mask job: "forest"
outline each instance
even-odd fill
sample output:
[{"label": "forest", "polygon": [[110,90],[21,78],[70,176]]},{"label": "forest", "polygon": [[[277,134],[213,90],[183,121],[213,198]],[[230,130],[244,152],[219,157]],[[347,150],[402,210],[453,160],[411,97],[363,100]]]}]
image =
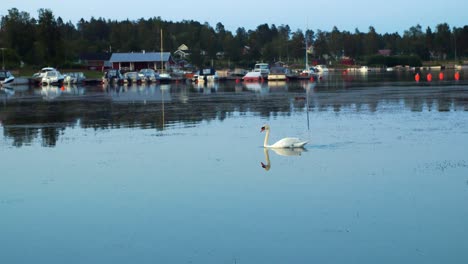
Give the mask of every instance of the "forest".
[{"label": "forest", "polygon": [[[69,21],[65,22],[61,17],[56,17],[50,9],[39,9],[36,18],[15,8],[8,10],[8,14],[1,17],[0,32],[0,45],[3,61],[7,68],[53,66],[64,68],[80,67],[79,58],[83,53],[160,51],[162,43],[164,51],[175,52],[180,45],[185,44],[190,50],[189,64],[200,67],[213,63],[219,67],[250,67],[254,62],[262,61],[271,63],[281,61],[290,64],[304,64],[306,53],[309,60],[337,64],[341,63],[344,58],[350,58],[354,63],[371,64],[388,63],[397,64],[401,62],[397,59],[389,60],[375,60],[379,50],[389,50],[394,58],[408,57],[417,58],[415,64],[425,61],[441,61],[445,60],[460,61],[468,57],[468,26],[451,28],[447,23],[441,23],[432,28],[428,27],[424,29],[418,24],[404,31],[401,36],[398,32],[378,34],[373,26],[369,26],[367,32],[362,32],[356,28],[354,32],[340,31],[336,26],[330,32],[321,30],[301,29],[292,30],[288,25],[261,24],[254,31],[240,27],[234,32],[227,31],[220,21],[214,27],[208,24],[190,20],[176,22],[162,20],[161,16],[133,21],[129,20],[119,21],[102,18],[81,19],[76,25]],[[160,36],[161,29],[164,33],[162,42]]]}]

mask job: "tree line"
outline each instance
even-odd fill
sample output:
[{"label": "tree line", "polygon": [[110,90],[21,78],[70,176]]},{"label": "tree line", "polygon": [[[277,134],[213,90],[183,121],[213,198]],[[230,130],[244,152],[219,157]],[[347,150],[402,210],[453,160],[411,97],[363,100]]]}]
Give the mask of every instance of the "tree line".
[{"label": "tree line", "polygon": [[380,50],[391,50],[391,55],[404,56],[413,56],[425,61],[432,60],[459,60],[468,57],[468,26],[451,28],[446,22],[435,26],[434,30],[429,27],[423,29],[419,24],[411,27],[401,35],[397,32],[380,34],[371,25],[366,33],[357,29],[353,32],[341,31],[335,26],[331,32],[298,29],[294,31],[287,25],[261,24],[254,31],[240,27],[234,32],[225,29],[224,25],[220,22],[213,27],[207,23],[188,20],[177,22],[163,20],[159,17],[144,19],[119,21],[102,18],[81,19],[76,25],[69,21],[65,23],[61,17],[56,17],[50,9],[39,9],[37,18],[32,17],[29,13],[14,8],[8,10],[8,14],[1,17],[0,32],[0,46],[3,50],[3,59],[8,67],[15,68],[25,64],[36,68],[45,65],[64,67],[80,66],[75,65],[82,53],[159,51],[161,47],[160,30],[164,32],[162,40],[164,51],[174,52],[180,45],[185,44],[190,50],[189,62],[196,66],[206,66],[215,61],[218,66],[250,66],[257,61],[272,62],[282,61],[291,64],[303,65],[307,53],[309,60],[338,63],[345,57],[363,63],[371,62],[373,57]]}]

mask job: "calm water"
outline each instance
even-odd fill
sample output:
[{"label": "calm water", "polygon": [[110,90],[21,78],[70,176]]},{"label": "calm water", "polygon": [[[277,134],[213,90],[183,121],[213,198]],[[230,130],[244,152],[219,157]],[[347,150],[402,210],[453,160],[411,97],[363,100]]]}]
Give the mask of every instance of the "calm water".
[{"label": "calm water", "polygon": [[[468,263],[468,82],[442,81],[414,83],[408,75],[370,73],[366,75],[328,76],[316,85],[306,82],[258,84],[237,84],[230,82],[204,87],[188,84],[117,87],[17,87],[0,91],[0,165],[0,263],[432,263]],[[265,122],[271,126],[271,141],[290,135],[311,141],[303,151],[264,151],[261,127]]]}]

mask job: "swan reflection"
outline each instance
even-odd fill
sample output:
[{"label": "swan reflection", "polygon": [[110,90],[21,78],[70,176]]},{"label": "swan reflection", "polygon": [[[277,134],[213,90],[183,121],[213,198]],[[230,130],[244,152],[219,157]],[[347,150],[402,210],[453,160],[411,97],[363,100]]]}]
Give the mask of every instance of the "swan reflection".
[{"label": "swan reflection", "polygon": [[277,155],[282,156],[301,156],[302,153],[308,151],[304,148],[277,148],[279,149],[271,148],[264,148],[265,162],[266,163],[261,162],[261,167],[268,171],[271,169],[271,162],[269,156],[269,152],[270,150],[276,153]]}]

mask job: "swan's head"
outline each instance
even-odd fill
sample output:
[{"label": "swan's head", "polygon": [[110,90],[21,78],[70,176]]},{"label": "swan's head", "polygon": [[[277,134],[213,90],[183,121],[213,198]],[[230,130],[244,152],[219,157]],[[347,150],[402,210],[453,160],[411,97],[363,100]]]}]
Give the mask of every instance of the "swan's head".
[{"label": "swan's head", "polygon": [[261,127],[261,132],[266,131],[264,130],[269,130],[270,129],[269,125],[265,125]]}]

